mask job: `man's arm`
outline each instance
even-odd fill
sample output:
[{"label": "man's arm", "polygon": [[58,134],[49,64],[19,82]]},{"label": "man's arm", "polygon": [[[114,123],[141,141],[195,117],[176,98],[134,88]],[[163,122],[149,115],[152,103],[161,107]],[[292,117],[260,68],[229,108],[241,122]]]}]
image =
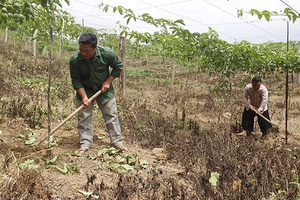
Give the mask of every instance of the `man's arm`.
[{"label": "man's arm", "polygon": [[246,86],[243,92],[243,101],[245,106],[248,111],[249,107],[250,109],[251,107],[249,100],[249,96],[247,92],[247,86]]},{"label": "man's arm", "polygon": [[84,88],[83,89],[83,85],[80,80],[81,80],[80,76],[81,76],[79,71],[77,67],[76,66],[75,62],[73,58],[71,58],[69,62],[70,68],[70,74],[72,82],[72,85],[73,87],[77,92],[80,96],[82,100],[82,104],[86,107],[88,107],[90,104],[90,102],[88,102],[88,98]]},{"label": "man's arm", "polygon": [[258,111],[262,113],[263,112],[265,111],[265,107],[267,106],[268,98],[268,91],[266,87],[263,87],[262,92],[262,101],[260,107],[259,106]]},{"label": "man's arm", "polygon": [[104,81],[106,82],[103,82],[101,89],[104,94],[110,87],[111,82],[112,83],[115,78],[116,77],[110,76]]},{"label": "man's arm", "polygon": [[103,83],[101,89],[103,93],[107,91],[110,87],[110,85],[113,81],[115,78],[119,77],[123,68],[123,63],[116,53],[111,50],[107,51],[107,56],[106,54],[108,61],[109,65],[112,69],[112,70],[109,76]]},{"label": "man's arm", "polygon": [[121,59],[120,59],[116,53],[111,50],[106,54],[108,54],[107,57],[109,65],[112,69],[111,74],[110,72],[110,76],[115,77],[113,78],[119,77],[123,68],[123,63]]},{"label": "man's arm", "polygon": [[255,107],[252,105],[251,104],[249,98],[250,100],[249,94],[250,90],[249,92],[249,86],[246,86],[243,93],[243,99],[245,106],[247,110],[252,109],[250,110],[255,110]]},{"label": "man's arm", "polygon": [[89,106],[91,102],[88,101],[88,97],[87,96],[84,88],[80,88],[76,90],[77,92],[80,96],[82,100],[82,104],[86,107],[88,107]]}]

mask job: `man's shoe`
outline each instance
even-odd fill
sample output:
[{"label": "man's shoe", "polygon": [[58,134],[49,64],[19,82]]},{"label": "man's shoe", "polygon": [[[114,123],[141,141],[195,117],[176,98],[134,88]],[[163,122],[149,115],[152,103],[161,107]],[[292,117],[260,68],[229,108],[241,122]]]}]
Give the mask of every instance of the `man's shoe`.
[{"label": "man's shoe", "polygon": [[89,148],[84,146],[81,146],[79,150],[77,151],[77,155],[81,156],[83,154],[87,151],[89,150]]},{"label": "man's shoe", "polygon": [[244,129],[243,131],[237,134],[237,136],[247,136],[246,131]]},{"label": "man's shoe", "polygon": [[128,151],[127,147],[121,142],[122,143],[113,144],[112,146],[118,150],[123,153]]}]

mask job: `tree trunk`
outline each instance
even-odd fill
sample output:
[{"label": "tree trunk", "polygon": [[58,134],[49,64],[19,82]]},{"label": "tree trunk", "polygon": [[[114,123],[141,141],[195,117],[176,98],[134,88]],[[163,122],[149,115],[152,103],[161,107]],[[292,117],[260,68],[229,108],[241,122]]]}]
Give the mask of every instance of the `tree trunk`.
[{"label": "tree trunk", "polygon": [[61,15],[62,23],[62,28],[61,37],[59,51],[59,59],[58,57],[59,61],[62,55],[63,40],[64,30],[64,19]]},{"label": "tree trunk", "polygon": [[[51,121],[51,113],[52,115],[51,108],[50,96],[51,90],[51,79],[52,61],[52,57],[53,39],[53,35],[54,17],[54,10],[52,10],[51,15],[51,21],[49,34],[50,34],[49,52],[49,59],[48,76],[48,84],[47,93],[48,111],[48,131],[48,149],[50,149],[50,145]],[[49,158],[51,158],[51,151],[47,151],[48,157]]]},{"label": "tree trunk", "polygon": [[120,51],[120,56],[124,66],[121,73],[120,79],[120,83],[119,88],[120,88],[119,95],[121,99],[125,96],[126,96],[126,39],[125,37],[121,37],[120,40],[120,47],[119,45]]}]

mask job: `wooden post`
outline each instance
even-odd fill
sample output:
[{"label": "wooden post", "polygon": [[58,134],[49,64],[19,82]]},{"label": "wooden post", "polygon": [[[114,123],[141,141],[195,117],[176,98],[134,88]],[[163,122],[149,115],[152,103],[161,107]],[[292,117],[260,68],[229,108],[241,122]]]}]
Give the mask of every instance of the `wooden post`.
[{"label": "wooden post", "polygon": [[171,85],[173,85],[175,80],[175,76],[176,66],[176,59],[174,56],[174,59],[172,71],[172,76]]},{"label": "wooden post", "polygon": [[[285,124],[285,142],[287,145],[288,141],[288,105],[289,89],[289,69],[287,65],[286,67],[286,89],[285,100],[286,108],[285,117],[286,115]],[[289,51],[289,21],[287,21],[287,51]]]},{"label": "wooden post", "polygon": [[35,62],[37,58],[37,40],[38,30],[37,28],[34,32],[33,37],[33,55]]},{"label": "wooden post", "polygon": [[6,27],[5,30],[5,43],[7,43],[8,39],[8,27]]},{"label": "wooden post", "polygon": [[120,51],[120,57],[122,61],[124,66],[121,73],[120,79],[119,90],[120,88],[119,94],[120,92],[120,99],[121,99],[126,96],[126,39],[123,35],[120,39],[119,47]]}]

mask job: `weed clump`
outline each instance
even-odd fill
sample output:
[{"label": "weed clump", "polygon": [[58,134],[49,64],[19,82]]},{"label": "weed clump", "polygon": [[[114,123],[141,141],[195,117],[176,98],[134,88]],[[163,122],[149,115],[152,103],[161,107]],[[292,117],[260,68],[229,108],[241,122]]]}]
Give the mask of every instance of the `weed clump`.
[{"label": "weed clump", "polygon": [[24,170],[19,174],[13,175],[7,176],[9,175],[4,175],[2,180],[1,181],[0,195],[0,199],[51,199],[52,194],[51,190],[45,182],[44,178],[43,177],[39,171],[30,169],[32,170]]}]

